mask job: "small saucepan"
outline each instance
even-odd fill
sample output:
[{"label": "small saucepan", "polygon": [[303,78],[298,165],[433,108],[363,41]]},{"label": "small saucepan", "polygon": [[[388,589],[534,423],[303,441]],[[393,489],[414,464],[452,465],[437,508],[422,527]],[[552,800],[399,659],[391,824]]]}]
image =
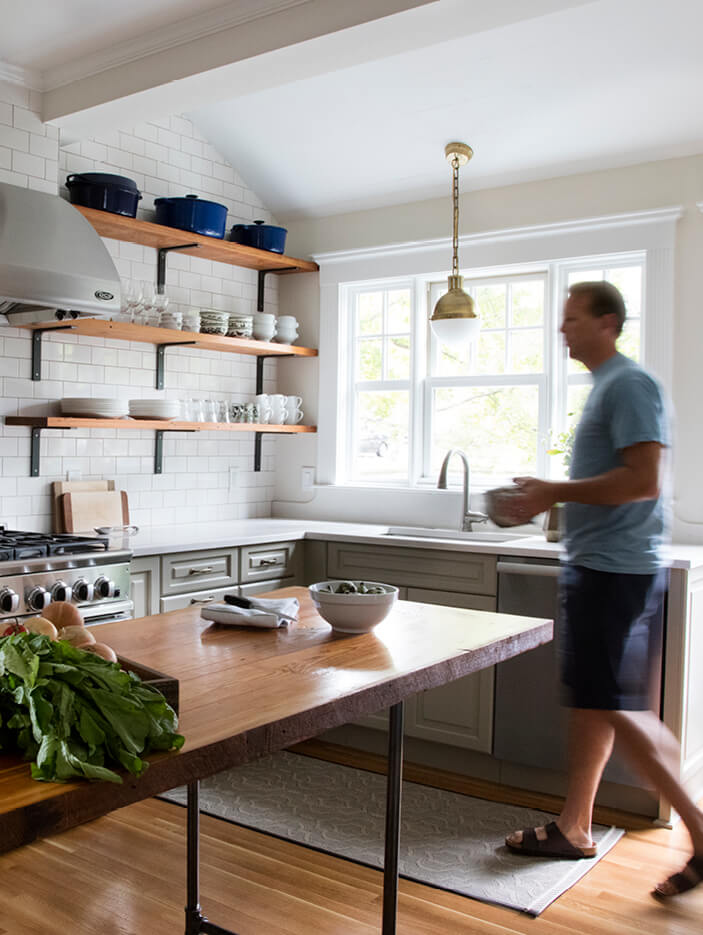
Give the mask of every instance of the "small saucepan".
[{"label": "small saucepan", "polygon": [[232,227],[229,236],[229,240],[246,246],[283,254],[287,232],[286,228],[266,224],[261,220],[257,220],[252,224],[248,225],[242,224],[237,224]]}]

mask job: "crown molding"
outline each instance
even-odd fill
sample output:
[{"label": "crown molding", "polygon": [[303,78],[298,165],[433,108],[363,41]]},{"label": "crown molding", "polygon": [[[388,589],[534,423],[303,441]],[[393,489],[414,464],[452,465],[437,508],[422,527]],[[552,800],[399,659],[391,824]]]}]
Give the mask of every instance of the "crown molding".
[{"label": "crown molding", "polygon": [[49,91],[98,74],[107,70],[134,62],[207,37],[222,31],[236,27],[307,4],[310,0],[240,0],[240,2],[196,15],[146,33],[140,37],[119,42],[95,52],[77,57],[74,61],[61,64],[45,70],[41,75],[42,86],[40,90]]},{"label": "crown molding", "polygon": [[[568,233],[578,233],[661,223],[674,223],[684,214],[682,205],[672,207],[576,220],[469,234],[460,236],[459,240],[460,246],[466,246],[557,235]],[[451,237],[439,238],[373,247],[312,254],[315,262],[341,262],[410,254],[441,247],[451,244]],[[703,202],[699,206],[703,212]]]}]

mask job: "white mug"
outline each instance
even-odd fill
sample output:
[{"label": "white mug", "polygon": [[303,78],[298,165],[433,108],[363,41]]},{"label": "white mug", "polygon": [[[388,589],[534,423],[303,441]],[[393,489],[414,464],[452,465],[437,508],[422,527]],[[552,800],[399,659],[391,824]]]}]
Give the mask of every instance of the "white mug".
[{"label": "white mug", "polygon": [[286,408],[286,416],[285,420],[286,424],[296,424],[300,422],[303,418],[303,414],[302,410],[298,409],[290,409]]},{"label": "white mug", "polygon": [[271,409],[271,422],[274,424],[285,424],[287,412],[286,407],[286,397],[281,394],[274,394],[269,397]]},{"label": "white mug", "polygon": [[297,424],[303,419],[303,413],[301,408],[302,400],[301,396],[286,396],[286,424]]},{"label": "white mug", "polygon": [[259,412],[259,420],[261,424],[266,424],[270,423],[272,414],[271,399],[270,394],[258,394],[255,399]]}]

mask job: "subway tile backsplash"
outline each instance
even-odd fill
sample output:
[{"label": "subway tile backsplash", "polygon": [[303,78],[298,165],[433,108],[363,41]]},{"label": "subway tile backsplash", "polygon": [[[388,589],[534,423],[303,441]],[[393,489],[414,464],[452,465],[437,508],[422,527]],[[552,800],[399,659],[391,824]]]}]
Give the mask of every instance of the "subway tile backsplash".
[{"label": "subway tile backsplash", "polygon": [[[30,478],[30,429],[0,425],[0,524],[43,532],[51,529],[50,482],[72,475],[81,479],[112,478],[129,496],[131,521],[137,525],[170,524],[270,516],[274,484],[275,438],[263,436],[261,473],[254,473],[254,434],[165,433],[162,475],[153,474],[155,432],[138,430],[44,431],[41,440],[41,478]],[[228,205],[228,226],[258,218],[276,223],[258,197],[184,116],[173,116],[61,147],[58,130],[38,120],[33,93],[0,81],[0,181],[66,195],[65,180],[70,172],[97,171],[128,175],[135,180],[143,194],[138,216],[152,221],[154,197],[193,193]],[[216,398],[245,403],[255,395],[255,357],[171,348],[166,351],[165,390],[155,391],[155,350],[151,345],[72,336],[43,336],[43,381],[30,380],[31,341],[28,331],[4,326],[0,331],[0,415],[59,414],[58,399],[69,396],[183,398]],[[255,272],[172,253],[168,257],[166,291],[176,308],[207,307],[246,312],[255,311],[257,287]],[[155,281],[156,253],[151,248],[105,239],[122,280]],[[276,277],[266,279],[265,310],[278,313]],[[276,363],[266,360],[264,392],[276,392]],[[236,481],[233,485],[230,468],[236,468]]]}]

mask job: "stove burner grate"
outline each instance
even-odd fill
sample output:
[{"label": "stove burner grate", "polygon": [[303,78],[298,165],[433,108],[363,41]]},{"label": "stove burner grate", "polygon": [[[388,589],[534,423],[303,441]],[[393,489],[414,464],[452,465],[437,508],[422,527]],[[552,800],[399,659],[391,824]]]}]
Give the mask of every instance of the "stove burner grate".
[{"label": "stove burner grate", "polygon": [[99,551],[108,551],[108,537],[79,536],[71,534],[57,534],[51,535],[33,532],[7,530],[0,525],[0,561],[18,560],[36,558],[53,555],[69,555]]}]

